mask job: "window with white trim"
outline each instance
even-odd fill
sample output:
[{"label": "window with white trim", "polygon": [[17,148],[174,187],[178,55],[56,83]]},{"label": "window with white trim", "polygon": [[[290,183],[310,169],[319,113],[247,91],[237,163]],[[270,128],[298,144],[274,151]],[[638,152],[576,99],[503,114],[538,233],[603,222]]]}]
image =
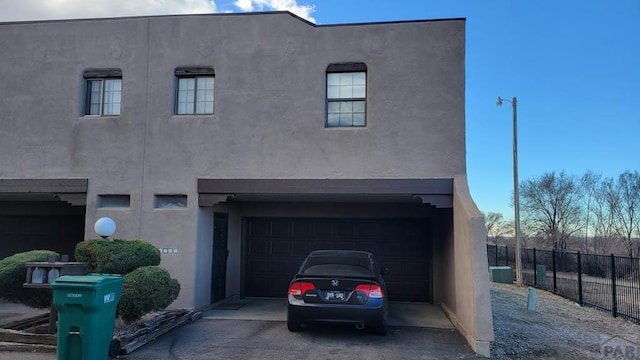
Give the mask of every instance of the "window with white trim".
[{"label": "window with white trim", "polygon": [[121,111],[122,85],[122,73],[120,69],[98,69],[94,70],[89,70],[85,71],[84,76],[86,80],[86,87],[84,115],[91,116],[113,116],[120,115]]},{"label": "window with white trim", "polygon": [[177,78],[176,107],[175,111],[177,115],[190,115],[199,114],[209,115],[214,113],[214,69],[210,67],[178,67],[175,72]]},{"label": "window with white trim", "polygon": [[328,65],[326,76],[326,83],[327,89],[326,93],[327,109],[326,127],[362,127],[366,126],[366,90],[367,68],[364,63],[342,63]]}]

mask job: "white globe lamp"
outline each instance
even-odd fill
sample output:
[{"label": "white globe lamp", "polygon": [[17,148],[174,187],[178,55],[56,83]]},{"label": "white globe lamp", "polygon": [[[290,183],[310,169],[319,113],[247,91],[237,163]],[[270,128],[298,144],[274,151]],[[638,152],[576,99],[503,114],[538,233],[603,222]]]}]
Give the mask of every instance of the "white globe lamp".
[{"label": "white globe lamp", "polygon": [[114,234],[116,230],[116,224],[114,220],[108,217],[102,217],[96,221],[94,226],[95,232],[103,238],[106,239],[110,236]]}]

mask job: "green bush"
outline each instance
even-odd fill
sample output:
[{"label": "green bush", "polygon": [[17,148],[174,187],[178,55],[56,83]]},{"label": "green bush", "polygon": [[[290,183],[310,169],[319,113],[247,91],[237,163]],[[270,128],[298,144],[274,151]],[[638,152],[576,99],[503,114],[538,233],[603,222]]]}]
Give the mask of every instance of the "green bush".
[{"label": "green bush", "polygon": [[77,261],[89,263],[89,271],[96,273],[121,274],[126,274],[140,267],[144,266],[159,265],[161,260],[159,250],[148,242],[140,240],[122,240],[118,239],[114,240],[95,239],[83,241],[77,244],[75,251],[75,257]]},{"label": "green bush", "polygon": [[58,257],[57,253],[47,250],[34,250],[27,252],[19,253],[0,260],[0,298],[10,302],[15,302],[24,304],[31,307],[40,308],[45,308],[51,306],[51,292],[41,289],[31,289],[23,287],[26,277],[26,271],[25,262],[47,261],[48,255],[55,255]]},{"label": "green bush", "polygon": [[126,322],[132,322],[138,320],[144,315],[150,312],[162,310],[169,306],[178,296],[180,291],[180,284],[176,279],[172,279],[168,271],[157,266],[145,266],[137,269],[129,273],[124,276],[124,283],[121,297],[118,307],[118,315]]}]

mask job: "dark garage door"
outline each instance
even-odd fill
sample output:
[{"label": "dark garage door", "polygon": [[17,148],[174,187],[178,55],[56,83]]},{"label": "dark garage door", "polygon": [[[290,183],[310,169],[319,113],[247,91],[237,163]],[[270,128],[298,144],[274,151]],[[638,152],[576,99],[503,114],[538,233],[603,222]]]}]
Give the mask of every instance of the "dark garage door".
[{"label": "dark garage door", "polygon": [[65,202],[55,201],[42,202],[38,201],[0,201],[0,259],[17,253],[39,249],[53,250],[61,254],[67,254],[73,259],[76,244],[84,239],[85,206],[71,206]]},{"label": "dark garage door", "polygon": [[308,253],[313,250],[322,249],[350,249],[371,251],[389,272],[385,277],[388,287],[390,300],[431,302],[431,219],[323,219],[291,218],[246,218],[245,227],[245,237],[247,246],[245,282],[245,295],[252,297],[284,297],[291,279]]}]

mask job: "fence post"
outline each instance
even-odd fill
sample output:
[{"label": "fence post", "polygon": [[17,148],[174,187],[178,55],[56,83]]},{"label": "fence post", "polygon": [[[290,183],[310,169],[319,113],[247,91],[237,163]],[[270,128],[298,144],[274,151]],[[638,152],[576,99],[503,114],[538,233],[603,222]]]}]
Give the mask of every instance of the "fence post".
[{"label": "fence post", "polygon": [[577,261],[578,281],[578,295],[579,303],[582,307],[583,303],[583,292],[582,275],[581,258],[581,254],[579,250],[577,253]]},{"label": "fence post", "polygon": [[508,257],[509,259],[508,252],[508,245],[505,245],[505,266],[509,266],[509,261]]},{"label": "fence post", "polygon": [[537,281],[537,267],[536,252],[536,248],[533,248],[533,259],[534,277],[534,286],[536,287],[538,286]]},{"label": "fence post", "polygon": [[612,315],[615,319],[617,316],[617,309],[616,282],[616,273],[615,258],[614,254],[611,254],[611,266],[612,288]]},{"label": "fence post", "polygon": [[552,249],[552,259],[553,279],[553,292],[556,293],[557,293],[557,282],[556,263],[556,254],[555,249]]}]

